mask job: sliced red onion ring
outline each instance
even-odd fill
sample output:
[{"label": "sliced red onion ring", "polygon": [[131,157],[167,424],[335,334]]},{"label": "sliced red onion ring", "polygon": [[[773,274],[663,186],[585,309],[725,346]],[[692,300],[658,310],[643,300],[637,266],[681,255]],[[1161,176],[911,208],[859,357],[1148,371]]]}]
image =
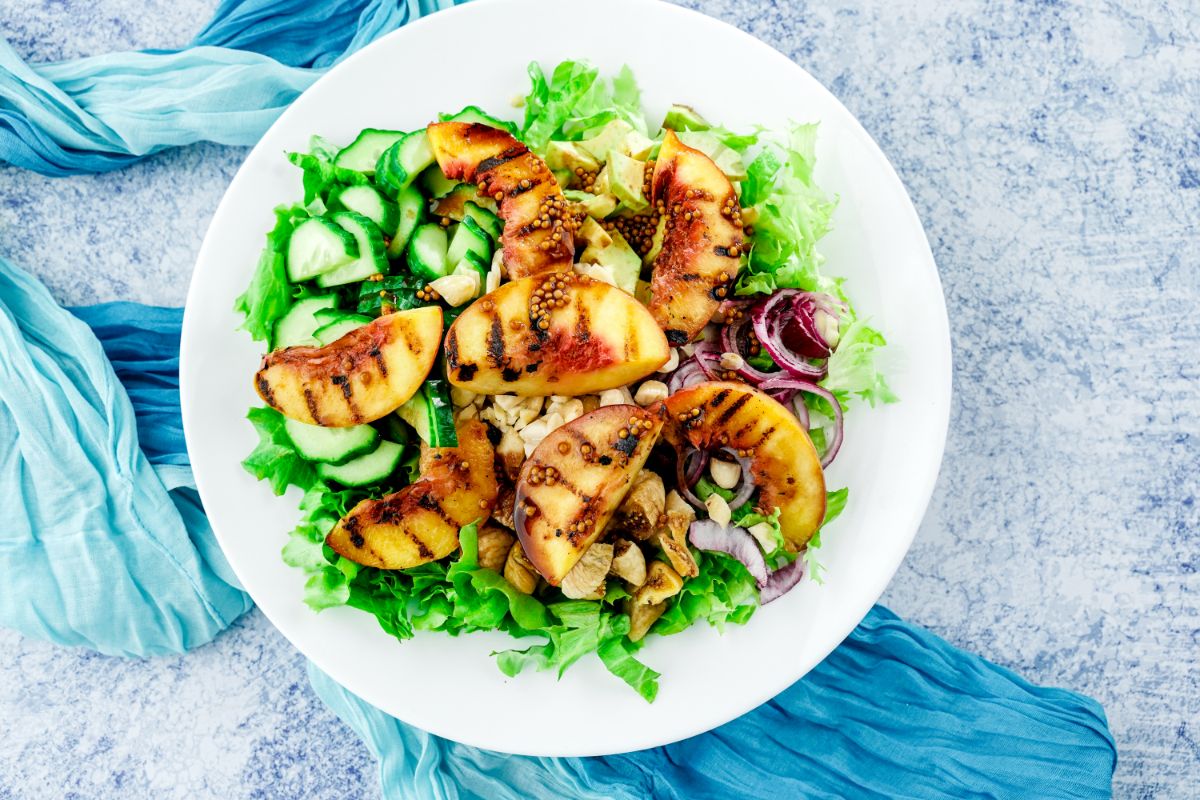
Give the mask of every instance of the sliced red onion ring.
[{"label": "sliced red onion ring", "polygon": [[670,375],[668,382],[668,392],[673,393],[684,387],[703,381],[707,377],[697,360],[693,358],[681,363]]},{"label": "sliced red onion ring", "polygon": [[[706,450],[692,449],[682,453],[677,450],[676,472],[677,488],[683,498],[696,509],[704,509],[706,504],[692,491],[694,486],[701,476],[708,463],[710,456]],[[695,466],[689,466],[688,462],[696,459]]]},{"label": "sliced red onion ring", "polygon": [[803,557],[798,557],[795,561],[776,570],[771,573],[765,585],[760,585],[760,605],[765,605],[777,599],[787,593],[799,583],[805,573],[805,563]]},{"label": "sliced red onion ring", "polygon": [[[804,405],[800,393],[805,392],[822,397],[830,403],[834,412],[834,428],[822,459],[822,467],[826,467],[833,461],[841,447],[844,431],[843,411],[839,401],[830,391],[814,383],[792,378],[776,377],[760,385],[761,389],[775,396],[775,392],[794,391],[793,400],[794,407],[798,409]],[[806,407],[801,422],[808,428],[808,415]]]},{"label": "sliced red onion ring", "polygon": [[756,487],[751,469],[752,457],[738,455],[736,451],[728,447],[722,447],[721,451],[728,454],[738,463],[741,470],[741,479],[737,491],[728,504],[731,509],[736,509],[748,501],[751,497]]},{"label": "sliced red onion ring", "polygon": [[743,564],[755,579],[760,589],[768,584],[770,578],[766,563],[758,544],[751,534],[743,528],[734,526],[724,527],[709,519],[694,521],[689,527],[688,538],[691,544],[699,549],[724,553],[734,558]]},{"label": "sliced red onion ring", "polygon": [[833,349],[821,334],[816,321],[815,313],[836,313],[835,301],[827,296],[793,290],[780,290],[753,307],[751,314],[754,330],[761,344],[781,368],[797,377],[819,379],[825,375],[826,366],[810,364],[807,358],[828,358]]}]

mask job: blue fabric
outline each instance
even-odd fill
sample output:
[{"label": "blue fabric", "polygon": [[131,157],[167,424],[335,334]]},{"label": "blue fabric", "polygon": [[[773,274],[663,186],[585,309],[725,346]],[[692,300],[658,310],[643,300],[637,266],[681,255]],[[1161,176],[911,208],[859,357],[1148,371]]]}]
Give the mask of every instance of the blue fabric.
[{"label": "blue fabric", "polygon": [[115,170],[162,149],[204,141],[235,145],[253,145],[282,111],[328,67],[382,35],[422,15],[455,4],[455,0],[332,0],[316,3],[305,0],[224,0],[207,26],[186,50],[116,53],[51,64],[27,65],[5,40],[0,39],[0,161],[55,176]]},{"label": "blue fabric", "polygon": [[[209,641],[251,606],[221,555],[201,507],[182,444],[175,356],[164,354],[178,338],[178,314],[130,306],[86,312],[106,334],[145,417],[150,453],[141,450],[133,404],[89,327],[56,304],[44,287],[29,275],[0,259],[0,516],[0,623],[32,636],[112,654],[138,656],[184,651]],[[150,433],[149,427],[165,421],[162,432]]]},{"label": "blue fabric", "polygon": [[407,726],[362,701],[310,664],[310,678],[318,694],[361,736],[379,759],[384,797],[417,800],[513,800],[563,798],[586,800],[726,800],[730,798],[1109,798],[1117,753],[1102,710],[1095,701],[1065,690],[1035,687],[1011,672],[956,649],[934,635],[899,619],[887,609],[877,605],[844,643],[805,678],[765,705],[714,731],[666,747],[609,757],[560,759],[515,757],[468,747]]}]

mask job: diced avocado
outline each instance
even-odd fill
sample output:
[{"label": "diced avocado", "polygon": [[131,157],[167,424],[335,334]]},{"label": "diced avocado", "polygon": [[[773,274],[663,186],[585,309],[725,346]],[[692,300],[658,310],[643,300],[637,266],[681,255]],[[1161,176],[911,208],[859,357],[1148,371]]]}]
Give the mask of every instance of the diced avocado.
[{"label": "diced avocado", "polygon": [[564,190],[565,197],[570,201],[581,205],[587,214],[598,219],[602,219],[610,215],[616,210],[618,203],[617,198],[610,194],[597,195],[579,190]]},{"label": "diced avocado", "polygon": [[586,242],[589,248],[593,247],[602,248],[609,246],[613,240],[609,232],[604,229],[597,221],[589,216],[583,221],[578,230],[578,234],[579,238]]},{"label": "diced avocado", "polygon": [[641,259],[620,233],[613,231],[609,236],[609,245],[599,247],[590,243],[581,256],[581,263],[594,263],[608,268],[614,277],[616,286],[631,294],[635,292],[642,265]]},{"label": "diced avocado", "polygon": [[649,282],[639,279],[636,284],[634,295],[636,299],[645,305],[649,305],[652,299]]},{"label": "diced avocado", "polygon": [[597,171],[600,166],[599,160],[590,153],[580,147],[578,142],[551,141],[547,146],[546,155],[546,163],[553,170],[565,170],[573,173],[576,168],[581,168],[587,171]]},{"label": "diced avocado", "polygon": [[560,187],[565,187],[569,185],[574,174],[570,170],[561,169],[559,170],[551,170],[552,173]]},{"label": "diced avocado", "polygon": [[712,126],[697,112],[691,107],[679,104],[675,104],[669,108],[662,124],[662,128],[669,129],[679,132],[686,131],[699,131],[706,130]]},{"label": "diced avocado", "polygon": [[630,158],[616,149],[609,152],[608,166],[610,173],[611,191],[626,207],[636,212],[645,209],[648,205],[648,201],[643,192],[646,162]]},{"label": "diced avocado", "polygon": [[646,160],[656,145],[655,141],[649,138],[637,130],[633,130],[625,137],[620,147],[621,151],[630,157],[641,160]]},{"label": "diced avocado", "polygon": [[614,119],[606,124],[595,136],[578,142],[579,147],[600,161],[607,161],[610,150],[618,149],[627,136],[634,130],[628,122],[620,119]]},{"label": "diced avocado", "polygon": [[661,250],[666,226],[666,216],[661,216],[651,240],[651,246],[643,258],[643,263],[648,266],[652,264]]},{"label": "diced avocado", "polygon": [[678,134],[680,141],[692,148],[700,151],[707,155],[732,181],[743,180],[746,176],[746,169],[742,158],[736,151],[726,147],[717,136],[707,131],[691,131]]},{"label": "diced avocado", "polygon": [[593,193],[597,195],[606,194],[612,194],[611,189],[610,170],[607,163],[598,174],[593,185]]}]

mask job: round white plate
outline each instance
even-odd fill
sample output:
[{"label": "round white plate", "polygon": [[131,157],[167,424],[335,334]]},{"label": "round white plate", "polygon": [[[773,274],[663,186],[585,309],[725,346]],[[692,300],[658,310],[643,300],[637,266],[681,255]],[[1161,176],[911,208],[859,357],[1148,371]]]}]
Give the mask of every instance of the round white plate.
[{"label": "round white plate", "polygon": [[[432,15],[383,38],[337,67],[300,97],[269,130],[239,170],[211,222],[192,280],[184,322],[181,361],[181,392],[188,447],[202,499],[226,556],[250,595],[275,626],[316,665],[359,696],[400,719],[444,737],[503,752],[551,756],[611,754],[669,743],[712,729],[762,704],[804,675],[846,637],[878,599],[911,544],[934,485],[947,430],[951,377],[948,324],[939,279],[917,215],[891,165],[850,113],[806,72],[770,47],[723,23],[671,5],[633,0],[484,0]],[[903,402],[882,408],[853,407],[844,446],[827,479],[831,488],[850,486],[849,508],[829,529],[820,556],[827,569],[824,586],[808,582],[722,635],[704,625],[670,637],[652,637],[640,658],[662,674],[658,699],[650,705],[588,656],[559,679],[549,672],[502,676],[489,654],[516,643],[500,633],[452,637],[424,632],[403,644],[383,633],[372,616],[346,607],[313,613],[301,602],[303,576],[280,561],[280,549],[297,516],[297,491],[277,499],[238,464],[257,442],[244,414],[258,402],[250,381],[262,352],[239,327],[232,303],[246,286],[278,204],[299,199],[300,173],[283,158],[284,151],[303,150],[314,132],[347,143],[363,127],[411,129],[470,103],[516,118],[510,99],[527,91],[526,62],[535,58],[548,68],[563,59],[586,58],[610,72],[627,63],[635,70],[652,122],[674,101],[734,128],[819,120],[819,184],[840,196],[835,229],[822,243],[829,274],[844,276],[857,308],[887,334],[896,355],[888,378]]]}]

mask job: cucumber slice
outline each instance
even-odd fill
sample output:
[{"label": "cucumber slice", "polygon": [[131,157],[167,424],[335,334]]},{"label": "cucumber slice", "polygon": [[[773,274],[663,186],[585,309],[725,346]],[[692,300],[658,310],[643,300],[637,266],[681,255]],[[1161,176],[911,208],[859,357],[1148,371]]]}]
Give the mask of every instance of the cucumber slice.
[{"label": "cucumber slice", "polygon": [[293,231],[288,242],[286,261],[288,281],[295,283],[304,281],[336,269],[352,262],[359,257],[360,251],[354,237],[331,219],[323,217],[313,217],[299,224]]},{"label": "cucumber slice", "polygon": [[432,214],[436,217],[444,217],[460,222],[465,216],[465,204],[476,199],[477,195],[477,188],[470,184],[460,183],[448,194],[433,201],[431,207]]},{"label": "cucumber slice", "polygon": [[399,192],[396,200],[398,211],[398,225],[387,248],[387,254],[389,258],[398,259],[403,255],[415,229],[426,220],[426,201],[419,191],[414,187],[410,186]]},{"label": "cucumber slice", "polygon": [[434,157],[425,130],[423,129],[405,135],[397,141],[380,156],[375,172],[377,181],[386,192],[398,193],[408,187],[419,174],[434,163]]},{"label": "cucumber slice", "polygon": [[337,303],[337,296],[330,294],[303,298],[294,303],[287,313],[275,323],[273,339],[273,349],[302,345],[315,345],[316,341],[312,334],[323,324],[315,317],[321,312],[334,309]]},{"label": "cucumber slice", "polygon": [[490,261],[492,254],[492,240],[477,223],[471,217],[465,217],[457,228],[447,250],[446,258],[449,264],[456,265],[465,257],[468,252],[475,254],[485,261]]},{"label": "cucumber slice", "polygon": [[498,244],[504,229],[504,223],[498,215],[474,202],[465,202],[464,207],[464,216],[473,219],[479,227],[489,235],[494,243]]},{"label": "cucumber slice", "polygon": [[287,418],[285,422],[285,429],[296,449],[303,456],[311,460],[334,464],[340,464],[374,450],[379,439],[379,433],[370,425],[363,425],[341,428],[331,428],[308,424]]},{"label": "cucumber slice", "polygon": [[383,153],[406,134],[403,132],[368,128],[361,131],[353,142],[338,152],[333,161],[335,166],[370,174],[375,171],[377,162]]},{"label": "cucumber slice", "polygon": [[356,487],[378,483],[390,477],[400,463],[404,450],[404,446],[380,439],[378,446],[372,451],[339,465],[324,463],[320,463],[317,468],[318,474],[322,479],[335,481],[345,486]]},{"label": "cucumber slice", "polygon": [[313,316],[317,323],[318,328],[347,316],[347,312],[335,307],[331,306],[330,307],[319,309],[314,312]]},{"label": "cucumber slice", "polygon": [[418,183],[428,198],[441,198],[449,194],[459,186],[460,182],[446,177],[441,168],[435,163],[423,171],[418,178]]},{"label": "cucumber slice", "polygon": [[363,280],[377,273],[383,273],[389,269],[382,235],[378,227],[366,217],[354,212],[334,212],[329,215],[332,220],[352,235],[358,243],[360,254],[356,260],[334,270],[322,274],[317,277],[317,284],[322,287],[330,287]]},{"label": "cucumber slice", "polygon": [[411,273],[427,280],[434,280],[449,273],[450,267],[447,260],[448,240],[446,230],[437,224],[428,223],[418,227],[414,233],[407,251],[407,262]]},{"label": "cucumber slice", "polygon": [[345,315],[334,321],[324,325],[316,330],[312,335],[321,347],[336,341],[349,332],[371,322],[371,318],[361,315]]},{"label": "cucumber slice", "polygon": [[478,275],[481,287],[486,284],[486,278],[490,268],[490,260],[483,258],[474,252],[468,251],[461,260],[457,262],[452,274],[463,274],[470,272]]},{"label": "cucumber slice", "polygon": [[431,447],[454,447],[458,444],[448,384],[444,379],[427,379],[419,391],[395,412],[402,419],[414,428],[422,440]]},{"label": "cucumber slice", "polygon": [[518,138],[518,129],[514,123],[501,120],[485,112],[477,106],[469,105],[460,111],[452,115],[440,114],[441,121],[453,121],[473,123],[478,123],[505,130],[513,136]]},{"label": "cucumber slice", "polygon": [[395,233],[399,219],[399,210],[397,204],[388,199],[373,187],[360,185],[341,188],[330,197],[330,207],[343,209],[361,214],[376,224],[384,234],[391,235]]}]

